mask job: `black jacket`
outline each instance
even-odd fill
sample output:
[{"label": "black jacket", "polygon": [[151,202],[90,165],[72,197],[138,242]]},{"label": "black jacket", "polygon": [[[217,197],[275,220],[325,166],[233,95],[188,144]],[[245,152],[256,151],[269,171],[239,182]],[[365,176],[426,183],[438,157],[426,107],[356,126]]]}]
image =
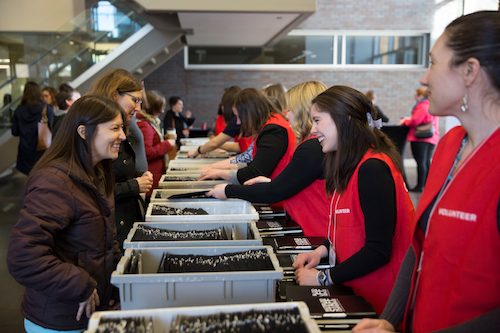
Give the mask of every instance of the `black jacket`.
[{"label": "black jacket", "polygon": [[[36,150],[38,141],[38,122],[41,120],[43,108],[45,104],[35,105],[34,106],[25,104],[18,106],[14,113],[11,130],[13,136],[19,136],[20,138],[18,149],[17,161],[16,168],[21,172],[28,175],[42,154]],[[49,120],[49,127],[50,129],[54,116],[54,112],[51,106],[47,104],[47,116]]]},{"label": "black jacket", "polygon": [[195,119],[194,117],[186,118],[183,114],[179,113],[175,114],[172,110],[168,110],[165,115],[164,120],[164,131],[166,135],[168,129],[172,129],[172,119],[174,119],[175,127],[177,135],[177,138],[176,142],[178,147],[180,147],[180,139],[185,137],[183,133],[184,129],[190,126],[194,123]]},{"label": "black jacket", "polygon": [[134,179],[143,175],[136,171],[135,160],[135,154],[128,140],[121,142],[118,158],[113,161],[113,169],[116,183],[114,192],[115,200],[115,219],[117,231],[117,239],[121,249],[123,250],[123,243],[132,227],[134,222],[144,220],[143,212],[144,208],[144,203],[140,195],[140,190],[138,182]]}]

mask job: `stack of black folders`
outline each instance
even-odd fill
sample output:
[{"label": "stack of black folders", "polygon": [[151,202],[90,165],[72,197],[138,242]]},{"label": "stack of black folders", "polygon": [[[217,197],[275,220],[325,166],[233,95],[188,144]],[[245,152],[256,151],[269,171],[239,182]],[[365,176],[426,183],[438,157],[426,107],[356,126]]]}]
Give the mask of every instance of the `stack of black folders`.
[{"label": "stack of black folders", "polygon": [[253,205],[259,215],[260,220],[261,219],[283,219],[286,217],[286,213],[285,209],[281,206],[271,206],[267,204],[257,204],[253,203],[252,205]]},{"label": "stack of black folders", "polygon": [[153,317],[130,317],[128,318],[101,318],[97,329],[95,333],[135,333],[139,332],[146,333],[154,333],[153,326]]},{"label": "stack of black folders", "polygon": [[176,255],[165,252],[162,256],[157,273],[180,273],[203,272],[245,271],[273,270],[274,267],[268,253],[265,249],[260,249],[256,250],[250,250],[241,252],[227,253],[212,256],[200,255]]},{"label": "stack of black folders", "polygon": [[282,219],[261,219],[255,224],[262,238],[273,237],[288,235],[302,235],[302,230],[300,226],[296,222],[292,220]]},{"label": "stack of black folders", "polygon": [[306,333],[308,331],[298,309],[268,310],[263,311],[259,310],[253,310],[241,312],[221,313],[199,316],[190,316],[178,315],[172,324],[169,332],[174,333],[228,333],[237,332],[244,333],[265,332],[288,333],[294,332],[301,333]]},{"label": "stack of black folders", "polygon": [[340,285],[326,286],[307,286],[289,285],[286,289],[286,301],[304,301],[309,307],[311,318],[313,318],[321,329],[324,330],[339,332],[344,331],[349,332],[363,318],[377,318],[378,316],[371,304],[362,297],[354,295],[352,288]]},{"label": "stack of black folders", "polygon": [[131,256],[129,261],[126,267],[125,266],[124,274],[141,274],[142,272],[142,254],[140,250],[132,250]]},{"label": "stack of black folders", "polygon": [[220,227],[216,229],[204,230],[193,230],[181,231],[150,227],[142,224],[139,224],[136,229],[132,241],[181,241],[204,240],[229,240],[228,236],[224,228]]},{"label": "stack of black folders", "polygon": [[326,237],[315,237],[293,236],[285,236],[281,237],[276,237],[274,240],[276,245],[274,246],[276,253],[299,253],[312,251],[326,241]]}]

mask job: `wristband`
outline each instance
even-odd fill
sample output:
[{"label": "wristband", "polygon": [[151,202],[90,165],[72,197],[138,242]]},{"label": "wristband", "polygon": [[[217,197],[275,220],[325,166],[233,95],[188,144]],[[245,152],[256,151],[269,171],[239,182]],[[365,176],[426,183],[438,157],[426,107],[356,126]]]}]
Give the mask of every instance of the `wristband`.
[{"label": "wristband", "polygon": [[198,154],[202,155],[200,154],[202,154],[200,150],[201,146],[199,146],[197,150]]}]

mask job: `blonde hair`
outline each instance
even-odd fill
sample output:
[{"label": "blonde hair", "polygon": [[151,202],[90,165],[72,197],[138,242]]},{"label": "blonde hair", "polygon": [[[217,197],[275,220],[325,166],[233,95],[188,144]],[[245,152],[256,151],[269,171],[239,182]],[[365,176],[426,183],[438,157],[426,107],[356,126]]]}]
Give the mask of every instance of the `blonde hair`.
[{"label": "blonde hair", "polygon": [[306,139],[309,135],[312,127],[312,123],[310,117],[310,111],[312,104],[312,100],[327,89],[326,85],[319,81],[308,81],[292,87],[286,94],[286,102],[290,113],[293,112],[295,123],[292,128],[293,131],[297,138],[297,143],[301,142]]},{"label": "blonde hair", "polygon": [[[266,95],[267,96],[271,96],[276,98],[281,106],[282,107],[283,107],[285,111],[286,107],[286,99],[285,101],[286,88],[280,83],[275,83],[277,84],[273,84],[263,87],[263,91]],[[282,111],[284,110],[279,110]]]},{"label": "blonde hair", "polygon": [[123,69],[112,69],[100,76],[92,85],[87,95],[99,95],[104,96],[110,99],[115,100],[113,96],[116,91],[120,95],[127,92],[142,91],[143,88],[140,80],[133,75],[129,72]]}]

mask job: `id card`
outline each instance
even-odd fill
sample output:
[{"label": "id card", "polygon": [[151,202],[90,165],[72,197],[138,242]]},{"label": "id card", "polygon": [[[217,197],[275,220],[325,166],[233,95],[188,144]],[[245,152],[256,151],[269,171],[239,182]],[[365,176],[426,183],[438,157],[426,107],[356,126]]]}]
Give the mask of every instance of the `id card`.
[{"label": "id card", "polygon": [[329,251],[329,265],[332,267],[334,267],[336,263],[336,252],[332,244],[330,244]]}]

